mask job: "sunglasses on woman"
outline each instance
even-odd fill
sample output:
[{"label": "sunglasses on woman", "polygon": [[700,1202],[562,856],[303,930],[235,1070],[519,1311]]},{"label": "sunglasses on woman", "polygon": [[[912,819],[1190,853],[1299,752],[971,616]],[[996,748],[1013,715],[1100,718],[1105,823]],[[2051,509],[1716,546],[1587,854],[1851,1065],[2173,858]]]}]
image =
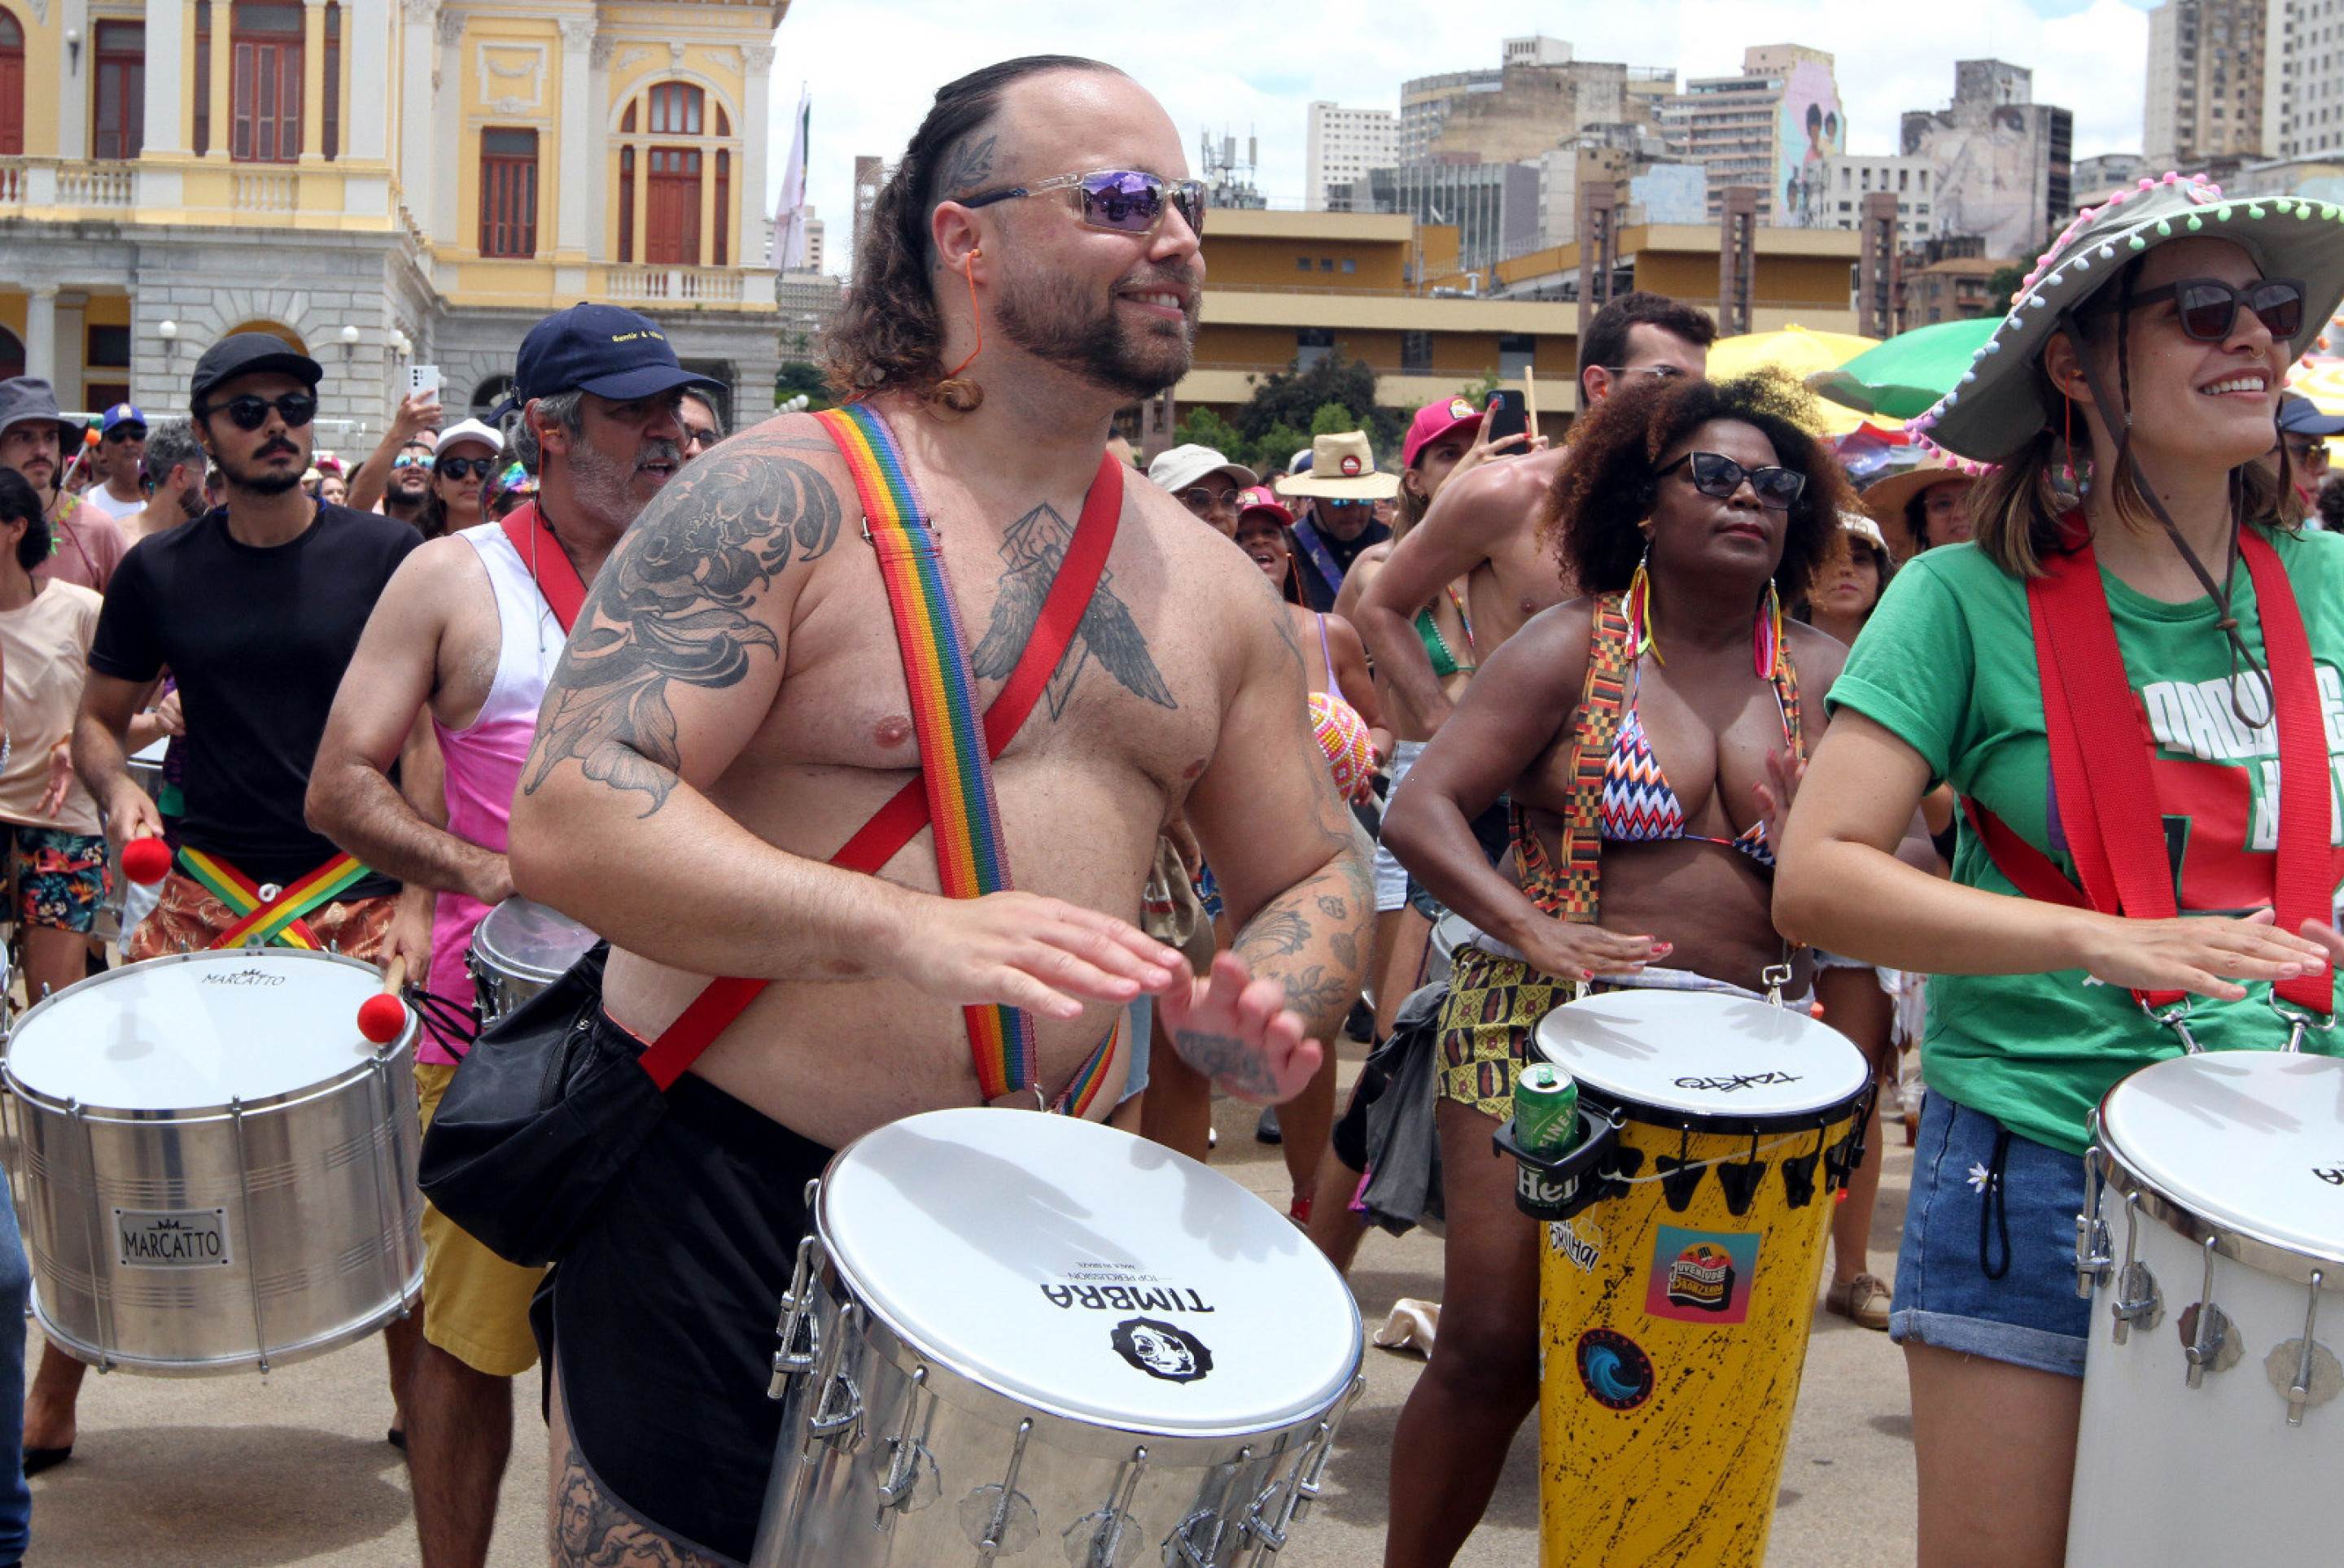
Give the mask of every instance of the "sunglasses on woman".
[{"label": "sunglasses on woman", "polygon": [[2187,278],[2133,295],[2130,303],[2135,309],[2172,299],[2184,334],[2192,340],[2217,344],[2229,339],[2241,307],[2252,312],[2277,342],[2288,343],[2303,329],[2305,286],[2295,279],[2266,279],[2240,286],[2215,278]]},{"label": "sunglasses on woman", "polygon": [[1787,511],[1803,494],[1807,477],[1793,469],[1772,465],[1749,469],[1719,453],[1693,451],[1661,469],[1656,477],[1665,477],[1680,467],[1688,467],[1692,484],[1702,493],[1719,498],[1731,498],[1747,482],[1764,508]]},{"label": "sunglasses on woman", "polygon": [[312,394],[290,393],[270,400],[248,393],[194,410],[197,417],[207,417],[213,412],[224,412],[238,428],[249,432],[262,428],[272,407],[288,427],[302,427],[310,424],[316,414],[318,400]]},{"label": "sunglasses on woman", "polygon": [[963,198],[960,205],[972,209],[1061,189],[1068,191],[1081,222],[1087,227],[1128,235],[1154,236],[1168,209],[1177,208],[1191,232],[1201,238],[1206,204],[1204,185],[1195,180],[1170,182],[1146,171],[1107,169],[1072,174]]},{"label": "sunglasses on woman", "polygon": [[438,460],[434,469],[436,475],[462,481],[476,477],[483,480],[487,479],[495,467],[495,460],[491,457],[463,458],[452,457]]}]

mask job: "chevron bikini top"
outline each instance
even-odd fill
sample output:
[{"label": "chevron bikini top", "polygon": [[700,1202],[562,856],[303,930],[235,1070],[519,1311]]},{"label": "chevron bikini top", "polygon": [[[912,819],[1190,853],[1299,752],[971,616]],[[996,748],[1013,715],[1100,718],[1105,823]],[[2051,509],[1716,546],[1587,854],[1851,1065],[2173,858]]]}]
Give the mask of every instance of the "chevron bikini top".
[{"label": "chevron bikini top", "polygon": [[[1598,830],[1605,842],[1651,842],[1682,839],[1732,848],[1771,869],[1775,859],[1762,819],[1730,839],[1691,832],[1682,802],[1662,771],[1641,719],[1633,687],[1605,766]],[[1783,727],[1786,745],[1793,740],[1786,713]]]}]

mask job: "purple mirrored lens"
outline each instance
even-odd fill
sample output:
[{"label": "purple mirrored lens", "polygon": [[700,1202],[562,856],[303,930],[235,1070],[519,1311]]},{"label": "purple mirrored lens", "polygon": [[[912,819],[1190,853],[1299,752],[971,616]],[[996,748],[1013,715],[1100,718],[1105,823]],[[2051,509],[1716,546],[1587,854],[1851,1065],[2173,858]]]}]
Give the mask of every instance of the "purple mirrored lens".
[{"label": "purple mirrored lens", "polygon": [[1137,232],[1149,228],[1157,221],[1164,196],[1164,184],[1154,176],[1132,171],[1106,171],[1086,176],[1082,186],[1086,220],[1101,226]]}]

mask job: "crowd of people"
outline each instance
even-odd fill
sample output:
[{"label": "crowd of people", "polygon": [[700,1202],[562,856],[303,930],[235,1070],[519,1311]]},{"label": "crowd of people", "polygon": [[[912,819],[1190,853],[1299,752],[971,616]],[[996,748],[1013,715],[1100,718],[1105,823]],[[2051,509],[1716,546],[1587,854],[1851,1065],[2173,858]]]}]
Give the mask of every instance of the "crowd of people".
[{"label": "crowd of people", "polygon": [[[213,943],[242,916],[235,889],[268,883],[307,930],[469,1010],[471,930],[518,890],[600,933],[576,1025],[596,1058],[682,1051],[662,1115],[548,1276],[429,1212],[421,1313],[387,1332],[393,1441],[406,1449],[424,1563],[482,1562],[513,1437],[511,1380],[544,1362],[560,1563],[745,1561],[781,1421],[764,1379],[812,1177],[844,1142],[908,1111],[985,1101],[1055,1103],[1207,1160],[1216,1092],[1274,1107],[1298,1225],[1346,1270],[1373,1228],[1443,1221],[1444,1292],[1412,1322],[1430,1354],[1394,1438],[1388,1563],[1447,1563],[1478,1523],[1538,1385],[1538,1230],[1492,1146],[1542,1016],[1580,996],[1647,989],[1793,999],[1857,1045],[1917,1151],[1900,1268],[1874,1271],[1874,1160],[1834,1210],[1827,1308],[1903,1342],[1911,1371],[1925,1563],[2058,1560],[2085,1342],[2072,1252],[2086,1110],[2119,1074],[2169,1045],[2128,992],[2194,992],[2197,1038],[2268,1047],[2270,988],[2322,977],[2344,952],[2326,901],[2272,919],[2279,753],[2207,741],[2300,714],[2312,660],[2344,657],[2325,416],[2278,390],[2294,347],[2344,294],[2344,265],[2297,231],[2141,227],[2203,204],[2172,179],[2066,236],[1995,357],[1927,421],[1934,455],[1859,487],[1785,378],[1707,379],[1708,314],[1641,291],[1607,303],[1579,342],[1580,410],[1565,442],[1491,433],[1494,407],[1448,397],[1416,411],[1396,456],[1357,431],[1319,436],[1277,474],[1185,445],[1133,471],[1107,451],[1116,413],[1186,371],[1199,300],[1204,206],[1162,109],[1119,71],[1055,56],[990,66],[946,87],[879,194],[827,351],[863,435],[945,533],[975,682],[1012,684],[1060,564],[1107,539],[1089,607],[975,791],[1018,878],[957,890],[923,839],[862,869],[829,861],[932,756],[898,675],[900,620],[858,538],[880,514],[838,416],[782,415],[725,440],[715,403],[642,317],[587,304],[548,317],[520,345],[507,405],[454,423],[421,396],[354,469],[313,450],[319,367],[273,337],[232,335],[203,352],[180,420],[116,406],[86,435],[38,380],[0,382],[0,797],[30,997],[89,973],[121,846],[157,836],[176,856],[157,890],[121,910],[123,962]],[[2082,569],[2134,686],[2179,679],[2236,706],[2237,726],[2158,727],[2161,809],[2194,820],[2163,920],[2102,907],[2029,622],[2029,582]],[[70,1460],[82,1364],[51,1347],[26,1391],[19,1351],[3,1350],[0,1559],[24,1548],[30,1474]],[[427,1030],[415,1072],[426,1124],[460,1072],[466,1031]],[[997,1084],[965,1041],[995,1010],[1024,1032],[1027,1078]],[[1373,1051],[1340,1108],[1334,1040],[1351,1024]],[[2057,268],[2121,229],[2137,254],[2121,266]],[[0,1304],[22,1307],[26,1272],[10,1225]],[[128,760],[160,740],[163,786],[150,793]],[[711,976],[754,981],[708,1022]],[[2085,868],[2074,900],[2021,895]],[[843,1070],[838,1040],[871,1041],[869,1070]]]}]

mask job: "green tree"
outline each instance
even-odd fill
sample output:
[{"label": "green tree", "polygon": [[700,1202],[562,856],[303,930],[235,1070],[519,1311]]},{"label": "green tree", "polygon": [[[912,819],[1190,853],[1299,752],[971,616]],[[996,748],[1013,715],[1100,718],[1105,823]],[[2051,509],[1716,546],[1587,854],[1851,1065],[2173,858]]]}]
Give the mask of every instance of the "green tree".
[{"label": "green tree", "polygon": [[1504,382],[1494,369],[1484,372],[1477,381],[1468,384],[1459,394],[1477,408],[1486,408],[1491,397],[1503,387]]},{"label": "green tree", "polygon": [[808,409],[818,411],[834,407],[823,374],[813,363],[796,361],[782,365],[775,379],[775,405],[804,393],[809,398]]},{"label": "green tree", "polygon": [[1360,428],[1360,425],[1349,408],[1341,404],[1330,402],[1320,406],[1312,416],[1309,433],[1314,437],[1348,433]]},{"label": "green tree", "polygon": [[1271,427],[1250,446],[1245,462],[1267,477],[1283,474],[1294,454],[1311,447],[1312,437],[1308,431],[1282,423]]},{"label": "green tree", "polygon": [[1191,407],[1182,416],[1175,430],[1176,444],[1196,444],[1216,450],[1230,460],[1244,463],[1251,445],[1241,433],[1218,414],[1206,407]]},{"label": "green tree", "polygon": [[[1294,367],[1258,378],[1252,398],[1236,412],[1234,425],[1256,445],[1256,456],[1262,457],[1275,427],[1301,435],[1287,447],[1308,445],[1320,410],[1331,403],[1348,410],[1365,410],[1344,428],[1365,428],[1378,452],[1396,455],[1404,428],[1404,416],[1376,403],[1376,375],[1367,364],[1329,353],[1307,367]],[[1280,432],[1278,442],[1287,442],[1287,432]]]},{"label": "green tree", "polygon": [[1987,286],[1994,297],[1987,314],[2000,316],[2007,313],[2016,296],[2024,286],[2026,274],[2022,266],[2011,265],[1997,269],[1989,276]]}]

